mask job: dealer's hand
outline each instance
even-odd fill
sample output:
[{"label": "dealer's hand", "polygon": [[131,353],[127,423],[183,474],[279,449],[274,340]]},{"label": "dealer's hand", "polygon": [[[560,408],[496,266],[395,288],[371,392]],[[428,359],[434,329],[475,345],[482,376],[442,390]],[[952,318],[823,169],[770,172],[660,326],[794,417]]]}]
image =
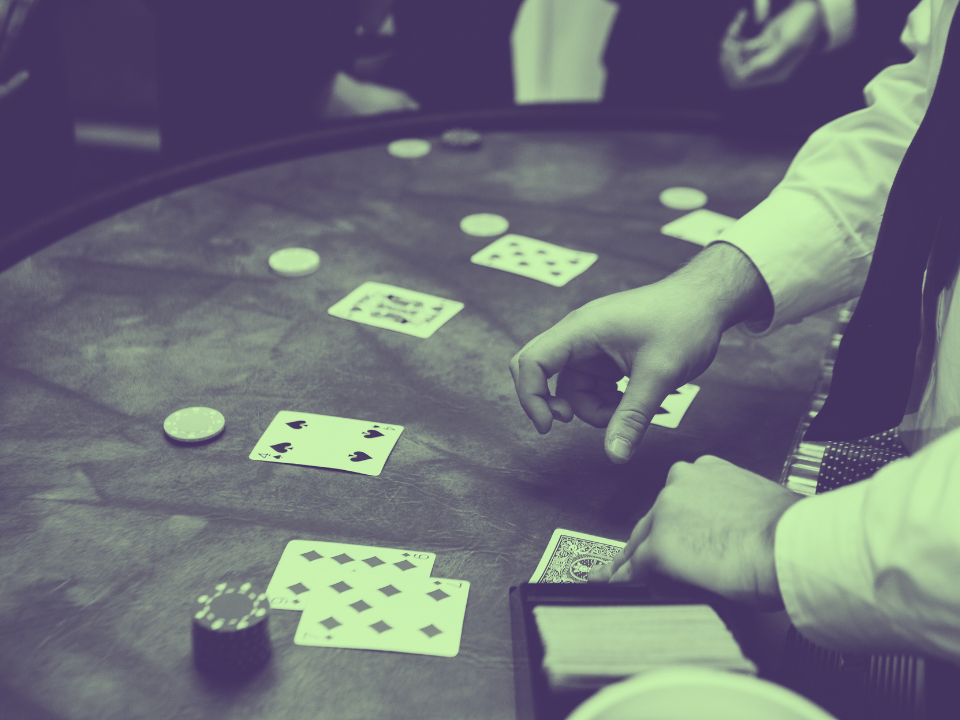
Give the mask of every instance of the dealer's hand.
[{"label": "dealer's hand", "polygon": [[[772,301],[765,283],[751,261],[734,246],[720,242],[705,249],[687,265],[658,283],[601,297],[568,314],[558,324],[529,341],[509,362],[520,404],[541,435],[549,431],[554,419],[569,423],[576,416],[596,428],[606,427],[605,448],[610,460],[621,465],[629,460],[667,394],[701,374],[713,362],[723,330],[744,319],[772,317]],[[623,394],[617,388],[617,382],[625,375],[632,379]],[[555,396],[551,394],[547,379],[558,374]]]},{"label": "dealer's hand", "polygon": [[775,483],[714,456],[703,456],[692,463],[678,462],[670,469],[666,484],[649,513],[638,522],[627,545],[611,563],[592,569],[590,581],[647,582],[661,576],[699,586],[729,598],[768,610],[782,609],[783,605],[776,574],[774,558],[774,540],[777,523],[788,508],[803,498]]},{"label": "dealer's hand", "polygon": [[794,2],[770,20],[759,35],[753,38],[741,39],[740,33],[747,16],[745,9],[739,12],[729,27],[721,43],[719,60],[727,85],[732,89],[737,90],[784,82],[814,49],[825,28],[819,2],[815,0],[794,0]]}]

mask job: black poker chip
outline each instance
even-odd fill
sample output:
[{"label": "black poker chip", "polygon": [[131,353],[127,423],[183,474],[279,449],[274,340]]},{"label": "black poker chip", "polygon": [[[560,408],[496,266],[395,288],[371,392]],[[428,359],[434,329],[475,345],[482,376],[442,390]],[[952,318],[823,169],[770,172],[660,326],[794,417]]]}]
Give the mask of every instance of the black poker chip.
[{"label": "black poker chip", "polygon": [[201,673],[217,680],[241,680],[251,676],[263,668],[271,657],[271,646],[268,627],[269,605],[266,595],[250,583],[221,582],[211,592],[200,595],[194,604],[192,625],[193,663]]},{"label": "black poker chip", "polygon": [[482,144],[482,136],[477,132],[471,129],[465,128],[456,128],[445,131],[441,136],[441,143],[446,147],[459,150],[475,150],[480,148]]}]

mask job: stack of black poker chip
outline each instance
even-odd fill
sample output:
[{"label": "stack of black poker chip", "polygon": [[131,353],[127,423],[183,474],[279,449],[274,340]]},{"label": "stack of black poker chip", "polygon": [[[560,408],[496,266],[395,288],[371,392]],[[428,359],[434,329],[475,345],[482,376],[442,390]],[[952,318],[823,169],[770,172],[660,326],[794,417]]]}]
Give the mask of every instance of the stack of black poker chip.
[{"label": "stack of black poker chip", "polygon": [[444,146],[459,150],[475,150],[481,148],[482,140],[481,134],[471,129],[463,128],[456,128],[445,131],[441,136],[441,141]]},{"label": "stack of black poker chip", "polygon": [[194,606],[192,629],[193,653],[195,666],[203,674],[214,679],[232,681],[248,678],[263,668],[272,654],[268,628],[269,604],[265,593],[260,592],[249,583],[224,582],[217,585],[212,593],[199,595]]}]

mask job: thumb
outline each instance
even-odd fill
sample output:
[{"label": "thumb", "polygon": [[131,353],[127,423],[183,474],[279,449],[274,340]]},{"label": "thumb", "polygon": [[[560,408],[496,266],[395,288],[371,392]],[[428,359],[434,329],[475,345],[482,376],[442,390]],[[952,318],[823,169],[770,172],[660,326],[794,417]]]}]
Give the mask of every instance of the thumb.
[{"label": "thumb", "polygon": [[639,372],[639,368],[635,368],[621,399],[608,424],[605,436],[605,449],[610,460],[617,464],[626,463],[632,456],[665,397],[675,388],[675,379],[651,376],[647,373]]}]

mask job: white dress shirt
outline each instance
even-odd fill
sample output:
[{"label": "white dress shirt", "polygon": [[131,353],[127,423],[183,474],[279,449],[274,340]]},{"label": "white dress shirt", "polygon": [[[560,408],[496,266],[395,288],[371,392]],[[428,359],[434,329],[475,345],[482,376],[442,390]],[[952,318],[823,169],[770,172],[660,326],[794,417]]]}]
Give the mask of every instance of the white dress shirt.
[{"label": "white dress shirt", "polygon": [[[922,651],[960,663],[960,301],[956,276],[940,296],[934,337],[923,338],[934,348],[934,361],[915,385],[923,392],[911,400],[917,411],[906,417],[899,430],[914,454],[887,465],[867,480],[798,502],[781,517],[775,536],[775,563],[786,610],[796,627],[815,643],[841,651]],[[868,107],[832,121],[811,135],[771,195],[719,237],[746,252],[766,280],[776,305],[770,327],[749,329],[761,335],[831,305],[857,296],[862,289],[889,189],[904,154],[928,106],[940,68],[946,37],[958,0],[923,0],[911,13],[900,41],[915,55],[912,61],[883,69],[864,89]]]}]

